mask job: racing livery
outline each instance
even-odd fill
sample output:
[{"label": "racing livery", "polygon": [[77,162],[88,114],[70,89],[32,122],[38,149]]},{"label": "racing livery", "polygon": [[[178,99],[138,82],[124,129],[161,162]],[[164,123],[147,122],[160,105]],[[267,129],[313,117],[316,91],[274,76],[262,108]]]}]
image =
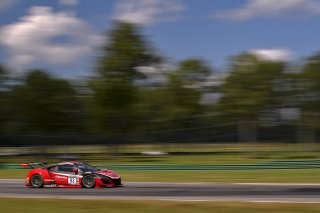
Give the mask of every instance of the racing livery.
[{"label": "racing livery", "polygon": [[[37,188],[46,187],[71,188],[90,188],[111,187],[122,186],[121,177],[113,171],[104,169],[100,169],[85,163],[79,162],[65,162],[57,164],[47,165],[44,163],[22,163],[20,166],[32,168],[29,172],[26,177],[26,186]],[[40,166],[40,169],[35,167]]]}]

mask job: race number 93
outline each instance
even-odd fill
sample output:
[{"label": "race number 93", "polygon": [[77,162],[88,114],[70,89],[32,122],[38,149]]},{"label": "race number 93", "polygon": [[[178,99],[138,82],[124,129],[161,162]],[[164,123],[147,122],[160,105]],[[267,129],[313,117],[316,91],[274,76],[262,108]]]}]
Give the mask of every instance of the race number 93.
[{"label": "race number 93", "polygon": [[68,177],[68,184],[75,185],[77,182],[77,178],[75,177]]}]

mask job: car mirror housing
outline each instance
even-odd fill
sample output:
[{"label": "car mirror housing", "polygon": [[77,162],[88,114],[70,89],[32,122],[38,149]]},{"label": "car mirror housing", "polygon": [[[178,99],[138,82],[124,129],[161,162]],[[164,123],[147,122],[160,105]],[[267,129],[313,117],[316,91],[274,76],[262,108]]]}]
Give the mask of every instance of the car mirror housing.
[{"label": "car mirror housing", "polygon": [[79,172],[80,171],[76,168],[75,168],[71,171],[75,174],[78,174]]}]

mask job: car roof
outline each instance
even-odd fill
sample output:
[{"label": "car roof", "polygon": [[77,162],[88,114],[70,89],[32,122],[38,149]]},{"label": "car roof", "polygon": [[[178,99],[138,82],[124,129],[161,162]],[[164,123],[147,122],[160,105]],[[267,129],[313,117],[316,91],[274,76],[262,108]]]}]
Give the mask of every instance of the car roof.
[{"label": "car roof", "polygon": [[73,165],[78,163],[82,163],[81,162],[75,161],[72,161],[68,162],[63,162],[52,164],[51,164],[45,167],[49,167],[61,165]]}]

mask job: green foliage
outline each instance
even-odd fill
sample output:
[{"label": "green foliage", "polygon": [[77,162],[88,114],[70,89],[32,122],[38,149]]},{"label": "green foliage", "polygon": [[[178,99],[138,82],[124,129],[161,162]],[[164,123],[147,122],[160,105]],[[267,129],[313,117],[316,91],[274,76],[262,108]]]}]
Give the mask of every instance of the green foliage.
[{"label": "green foliage", "polygon": [[180,67],[168,74],[166,85],[157,88],[140,90],[140,101],[138,104],[137,110],[139,112],[142,121],[147,123],[146,129],[153,130],[169,130],[190,127],[194,126],[195,124],[193,117],[201,114],[203,108],[200,104],[201,91],[191,88],[191,82],[186,80],[184,74],[192,71],[195,75],[199,71],[199,75],[205,74],[198,70],[193,70],[189,64],[190,61],[193,66],[195,61],[199,68],[199,61],[191,60],[187,60],[180,63]]},{"label": "green foliage", "polygon": [[[213,84],[206,84],[206,88],[202,87],[205,80],[213,71],[209,64],[201,58],[191,58],[180,61],[176,70],[167,73],[167,82],[162,86],[138,85],[136,80],[149,77],[152,72],[138,72],[138,67],[143,66],[158,65],[162,58],[156,54],[154,50],[143,35],[142,30],[133,24],[121,22],[114,22],[113,27],[106,35],[106,41],[96,62],[95,76],[88,80],[88,87],[81,89],[81,102],[72,85],[67,81],[55,78],[40,70],[35,70],[28,73],[23,81],[17,82],[8,78],[8,71],[0,65],[0,133],[24,132],[29,133],[48,133],[78,131],[78,133],[91,133],[102,134],[114,139],[120,140],[132,133],[161,130],[165,135],[167,130],[185,133],[190,129],[190,134],[197,133],[193,128],[203,127],[201,134],[212,136],[216,133],[223,132],[234,133],[234,124],[238,124],[238,133],[242,132],[244,136],[256,131],[257,121],[263,121],[266,117],[280,109],[289,108],[300,108],[302,117],[299,123],[292,121],[288,124],[300,124],[311,128],[314,134],[316,128],[320,127],[320,53],[307,59],[300,73],[284,72],[286,66],[285,62],[264,60],[255,55],[247,53],[242,53],[232,58],[229,69],[230,73],[221,87],[212,80]],[[221,93],[222,97],[218,104],[204,105],[200,103],[202,94],[214,92]],[[89,131],[80,130],[81,118]],[[256,137],[253,133],[250,137],[244,137],[243,141],[247,142]],[[206,94],[210,99],[215,94]],[[162,79],[162,74],[155,72]],[[84,111],[81,104],[86,105]]]},{"label": "green foliage", "polygon": [[251,54],[244,53],[233,58],[231,72],[227,78],[222,88],[223,97],[219,104],[221,110],[225,115],[227,119],[229,119],[237,124],[237,131],[238,141],[245,142],[243,141],[255,142],[257,138],[256,133],[256,122],[263,111],[275,105],[277,101],[275,87],[275,80],[280,78],[285,67],[284,63],[280,62],[275,62],[262,60]]},{"label": "green foliage", "polygon": [[6,71],[4,67],[0,65],[0,84],[1,86],[5,78]]},{"label": "green foliage", "polygon": [[190,84],[198,82],[202,80],[213,72],[211,67],[207,64],[207,62],[201,59],[193,58],[189,59],[187,59],[180,62],[179,65],[177,72],[179,73],[184,81],[185,84]]},{"label": "green foliage", "polygon": [[300,75],[300,81],[303,86],[300,89],[301,104],[300,106],[302,113],[302,120],[306,125],[314,127],[319,127],[320,125],[319,118],[320,120],[320,71],[319,73],[320,67],[320,54],[316,54],[316,55],[309,57],[304,65],[302,69],[302,73]]},{"label": "green foliage", "polygon": [[7,75],[7,71],[4,67],[0,65],[0,134],[3,130],[4,131],[6,125],[4,124],[8,121],[9,117],[9,113],[8,113],[10,110],[8,106],[8,91],[6,87]]},{"label": "green foliage", "polygon": [[166,102],[163,106],[166,117],[170,120],[175,120],[184,119],[186,120],[200,112],[200,92],[194,89],[188,88],[184,85],[182,80],[179,75],[175,74],[169,75],[169,81],[167,87],[163,88],[162,92],[163,98]]},{"label": "green foliage", "polygon": [[139,66],[145,66],[159,61],[159,58],[154,54],[152,49],[141,34],[136,26],[132,24],[120,22],[116,22],[113,29],[108,35],[108,41],[103,49],[102,54],[98,60],[97,73],[99,75],[90,82],[90,86],[93,91],[93,95],[92,102],[93,108],[91,112],[94,118],[98,132],[109,135],[110,136],[119,138],[131,131],[134,126],[135,118],[134,106],[137,99],[137,89],[134,83],[134,79],[139,76],[135,69]]},{"label": "green foliage", "polygon": [[238,119],[256,119],[260,112],[265,109],[276,101],[274,87],[275,79],[280,77],[285,67],[284,63],[259,60],[259,59],[252,55],[244,53],[233,59],[231,71],[230,75],[227,77],[222,89],[223,97],[220,103],[221,109],[222,111],[231,115]]},{"label": "green foliage", "polygon": [[102,54],[98,61],[98,67],[97,69],[99,76],[106,78],[122,78],[126,79],[131,80],[138,74],[135,68],[139,66],[143,66],[158,62],[160,61],[159,56],[155,55],[153,50],[141,34],[138,27],[132,24],[123,22],[115,22],[113,28],[107,35],[108,40],[106,44],[102,50]]},{"label": "green foliage", "polygon": [[13,110],[14,111],[13,118],[15,121],[16,128],[21,131],[24,131],[36,133],[48,133],[72,130],[72,125],[77,125],[77,120],[73,120],[76,110],[77,102],[75,96],[75,92],[69,82],[65,80],[57,79],[52,77],[43,71],[39,70],[33,70],[28,73],[23,84],[15,86],[12,91],[11,97]]}]

